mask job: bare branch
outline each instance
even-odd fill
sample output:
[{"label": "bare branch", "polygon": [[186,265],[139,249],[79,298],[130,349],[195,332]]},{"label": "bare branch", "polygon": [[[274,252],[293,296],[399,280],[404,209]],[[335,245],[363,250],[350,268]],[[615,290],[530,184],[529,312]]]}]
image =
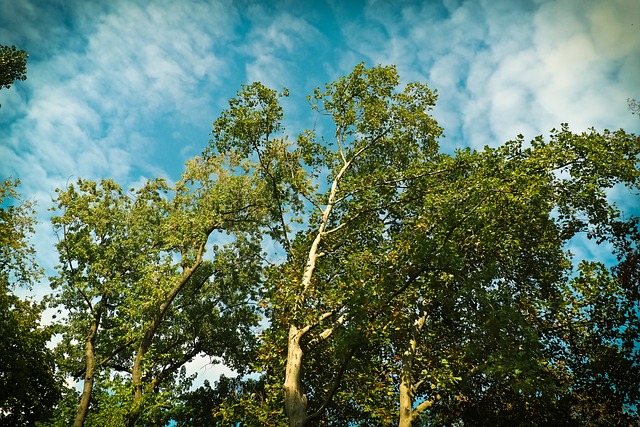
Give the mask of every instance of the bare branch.
[{"label": "bare branch", "polygon": [[[344,324],[348,318],[349,313],[344,313],[337,319],[336,319],[332,326],[325,329],[313,339],[308,342],[308,348],[311,349],[315,347],[330,337],[336,329]],[[334,315],[336,311],[325,313],[330,315],[323,318],[322,321]],[[314,325],[314,327],[317,326],[319,322]]]}]

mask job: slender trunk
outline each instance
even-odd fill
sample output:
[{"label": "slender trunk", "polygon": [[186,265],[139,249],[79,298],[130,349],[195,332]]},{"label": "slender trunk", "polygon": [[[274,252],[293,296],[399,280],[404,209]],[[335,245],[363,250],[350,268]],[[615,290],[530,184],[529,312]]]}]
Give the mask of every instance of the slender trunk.
[{"label": "slender trunk", "polygon": [[413,409],[414,388],[413,377],[413,368],[419,335],[425,323],[426,319],[427,313],[423,312],[422,316],[414,321],[411,333],[411,338],[409,342],[409,346],[402,356],[402,365],[400,377],[399,392],[399,427],[412,427],[414,421],[421,411],[424,411],[427,407],[423,401],[420,408]]},{"label": "slender trunk", "polygon": [[306,395],[303,393],[301,379],[301,371],[303,352],[299,342],[303,331],[292,325],[289,330],[288,343],[288,353],[284,386],[285,400],[285,407],[289,422],[289,427],[302,427],[305,425],[307,409],[308,404]]},{"label": "slender trunk", "polygon": [[85,343],[85,370],[83,390],[73,426],[76,427],[83,427],[88,412],[92,391],[96,366],[95,355],[95,341],[100,321],[99,317],[94,319]]},{"label": "slender trunk", "polygon": [[[301,375],[303,352],[299,342],[312,326],[310,325],[301,328],[291,325],[289,330],[288,341],[288,350],[286,364],[285,381],[283,386],[285,395],[285,409],[289,422],[289,427],[303,427],[307,421],[308,400],[303,391]],[[302,310],[306,299],[312,285],[312,278],[319,255],[319,248],[325,235],[330,216],[334,207],[339,184],[343,176],[352,164],[354,159],[360,155],[364,150],[363,148],[355,154],[351,160],[347,161],[341,147],[340,150],[344,163],[332,183],[327,203],[322,213],[322,218],[314,240],[311,245],[301,280],[302,290],[293,311]],[[327,335],[321,334],[321,339],[326,339],[331,333],[331,328],[325,331]],[[340,146],[340,139],[341,127],[336,130],[336,137]],[[323,319],[330,315],[330,311]]]},{"label": "slender trunk", "polygon": [[[300,343],[302,336],[309,330],[309,326],[300,329],[291,324],[289,331],[288,340],[288,351],[286,363],[285,381],[283,386],[285,395],[285,409],[289,422],[289,427],[304,427],[306,419],[308,403],[306,395],[302,392],[301,372],[303,352]],[[300,294],[294,310],[302,309],[308,291],[311,285],[311,281],[318,257],[318,250],[325,231],[329,216],[332,210],[338,181],[334,180],[332,187],[329,202],[324,210],[320,227],[310,248],[302,279],[303,290]]]},{"label": "slender trunk", "polygon": [[402,366],[399,390],[399,420],[398,427],[412,427],[413,421],[413,400],[411,372],[412,368],[412,361],[413,355],[408,351],[403,355],[402,362]]},{"label": "slender trunk", "polygon": [[133,427],[139,418],[142,411],[143,392],[144,387],[143,378],[143,360],[162,321],[171,302],[177,293],[175,287],[167,299],[160,307],[158,312],[149,325],[141,342],[137,350],[132,369],[133,400],[131,409],[127,417],[125,424],[126,427]]},{"label": "slender trunk", "polygon": [[[142,364],[143,358],[149,346],[143,344],[137,350],[136,355],[132,369],[132,376],[133,394],[134,392],[132,407],[127,417],[125,425],[128,427],[134,426],[141,413],[143,393],[143,373]],[[146,335],[144,340],[146,340]]]}]

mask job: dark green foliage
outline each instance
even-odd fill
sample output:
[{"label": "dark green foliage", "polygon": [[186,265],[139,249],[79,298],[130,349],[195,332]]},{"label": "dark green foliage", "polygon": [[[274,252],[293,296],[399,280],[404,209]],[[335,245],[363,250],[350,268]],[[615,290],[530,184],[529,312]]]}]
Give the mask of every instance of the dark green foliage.
[{"label": "dark green foliage", "polygon": [[0,45],[0,89],[5,88],[9,89],[16,80],[26,80],[26,68],[28,55],[24,50],[19,50],[14,46],[6,46]]},{"label": "dark green foliage", "polygon": [[[212,388],[209,382],[205,381],[204,385],[181,396],[181,403],[174,409],[172,418],[177,427],[209,427],[226,426],[230,423],[238,426],[261,425],[251,423],[249,414],[251,409],[244,405],[252,400],[264,399],[264,381],[247,378],[237,377],[230,378],[222,375]],[[222,420],[224,411],[224,421]]]},{"label": "dark green foliage", "polygon": [[56,373],[56,365],[53,352],[46,347],[52,332],[40,325],[41,308],[18,298],[7,289],[5,283],[0,290],[0,409],[0,426],[35,426],[36,421],[46,421],[51,414],[60,397],[60,381]]},{"label": "dark green foliage", "polygon": [[17,286],[29,288],[34,285],[42,274],[33,261],[34,251],[28,240],[35,222],[33,207],[30,203],[22,201],[16,189],[20,181],[6,180],[0,184],[0,426],[34,426],[37,421],[44,421],[50,416],[60,396],[61,381],[56,372],[57,370],[53,352],[46,347],[52,333],[51,328],[41,327],[42,306],[19,298],[13,293]]}]

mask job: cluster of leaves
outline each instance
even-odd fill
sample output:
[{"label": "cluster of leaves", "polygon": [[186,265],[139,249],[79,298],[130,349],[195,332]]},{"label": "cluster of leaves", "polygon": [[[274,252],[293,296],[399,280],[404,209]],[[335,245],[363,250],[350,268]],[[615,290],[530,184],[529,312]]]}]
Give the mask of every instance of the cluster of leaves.
[{"label": "cluster of leaves", "polygon": [[16,80],[26,80],[26,70],[28,54],[23,50],[19,50],[14,46],[8,46],[0,45],[0,89],[4,88],[9,89]]}]

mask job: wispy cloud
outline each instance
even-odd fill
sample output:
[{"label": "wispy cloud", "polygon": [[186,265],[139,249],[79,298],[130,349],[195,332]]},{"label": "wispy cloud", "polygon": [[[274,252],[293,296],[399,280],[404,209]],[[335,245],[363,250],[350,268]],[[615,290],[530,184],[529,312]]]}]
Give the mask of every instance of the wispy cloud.
[{"label": "wispy cloud", "polygon": [[[71,43],[69,49],[61,49],[57,55],[30,63],[28,81],[32,90],[24,107],[25,115],[17,120],[3,136],[13,150],[7,154],[12,161],[2,165],[2,173],[23,176],[25,181],[41,187],[48,180],[55,186],[70,175],[93,178],[111,176],[124,181],[153,151],[154,146],[137,146],[132,141],[146,140],[144,136],[136,139],[135,134],[145,132],[143,124],[148,126],[147,138],[165,130],[170,123],[159,129],[152,129],[158,115],[173,115],[181,126],[186,121],[203,122],[210,109],[211,99],[208,93],[200,90],[202,85],[218,86],[225,72],[222,43],[232,26],[234,9],[220,4],[160,2],[116,2],[111,9],[91,18],[96,24],[88,27],[90,31],[82,35],[83,44]],[[39,164],[44,170],[33,171],[28,164]],[[26,140],[31,145],[18,144],[16,140]],[[30,173],[37,173],[37,179],[30,179]]]},{"label": "wispy cloud", "polygon": [[640,70],[640,37],[637,19],[640,14],[640,3],[633,0],[618,0],[611,2],[569,0],[561,2],[508,2],[504,1],[429,2],[370,3],[364,21],[349,21],[345,36],[349,44],[374,62],[395,63],[407,80],[421,79],[440,91],[440,102],[435,114],[458,144],[479,147],[499,144],[521,133],[528,137],[545,133],[565,121],[580,130],[592,125],[598,127],[633,127],[635,121],[626,110],[626,97],[633,96],[632,89],[637,87],[637,74]]},{"label": "wispy cloud", "polygon": [[295,15],[286,10],[270,10],[266,6],[256,5],[247,10],[247,18],[251,23],[251,28],[239,50],[247,56],[247,61],[245,66],[247,82],[259,81],[268,86],[276,89],[295,86],[301,88],[305,87],[306,80],[305,75],[314,68],[307,63],[309,59],[308,50],[318,50],[329,47],[329,42],[323,33],[306,19]]}]

